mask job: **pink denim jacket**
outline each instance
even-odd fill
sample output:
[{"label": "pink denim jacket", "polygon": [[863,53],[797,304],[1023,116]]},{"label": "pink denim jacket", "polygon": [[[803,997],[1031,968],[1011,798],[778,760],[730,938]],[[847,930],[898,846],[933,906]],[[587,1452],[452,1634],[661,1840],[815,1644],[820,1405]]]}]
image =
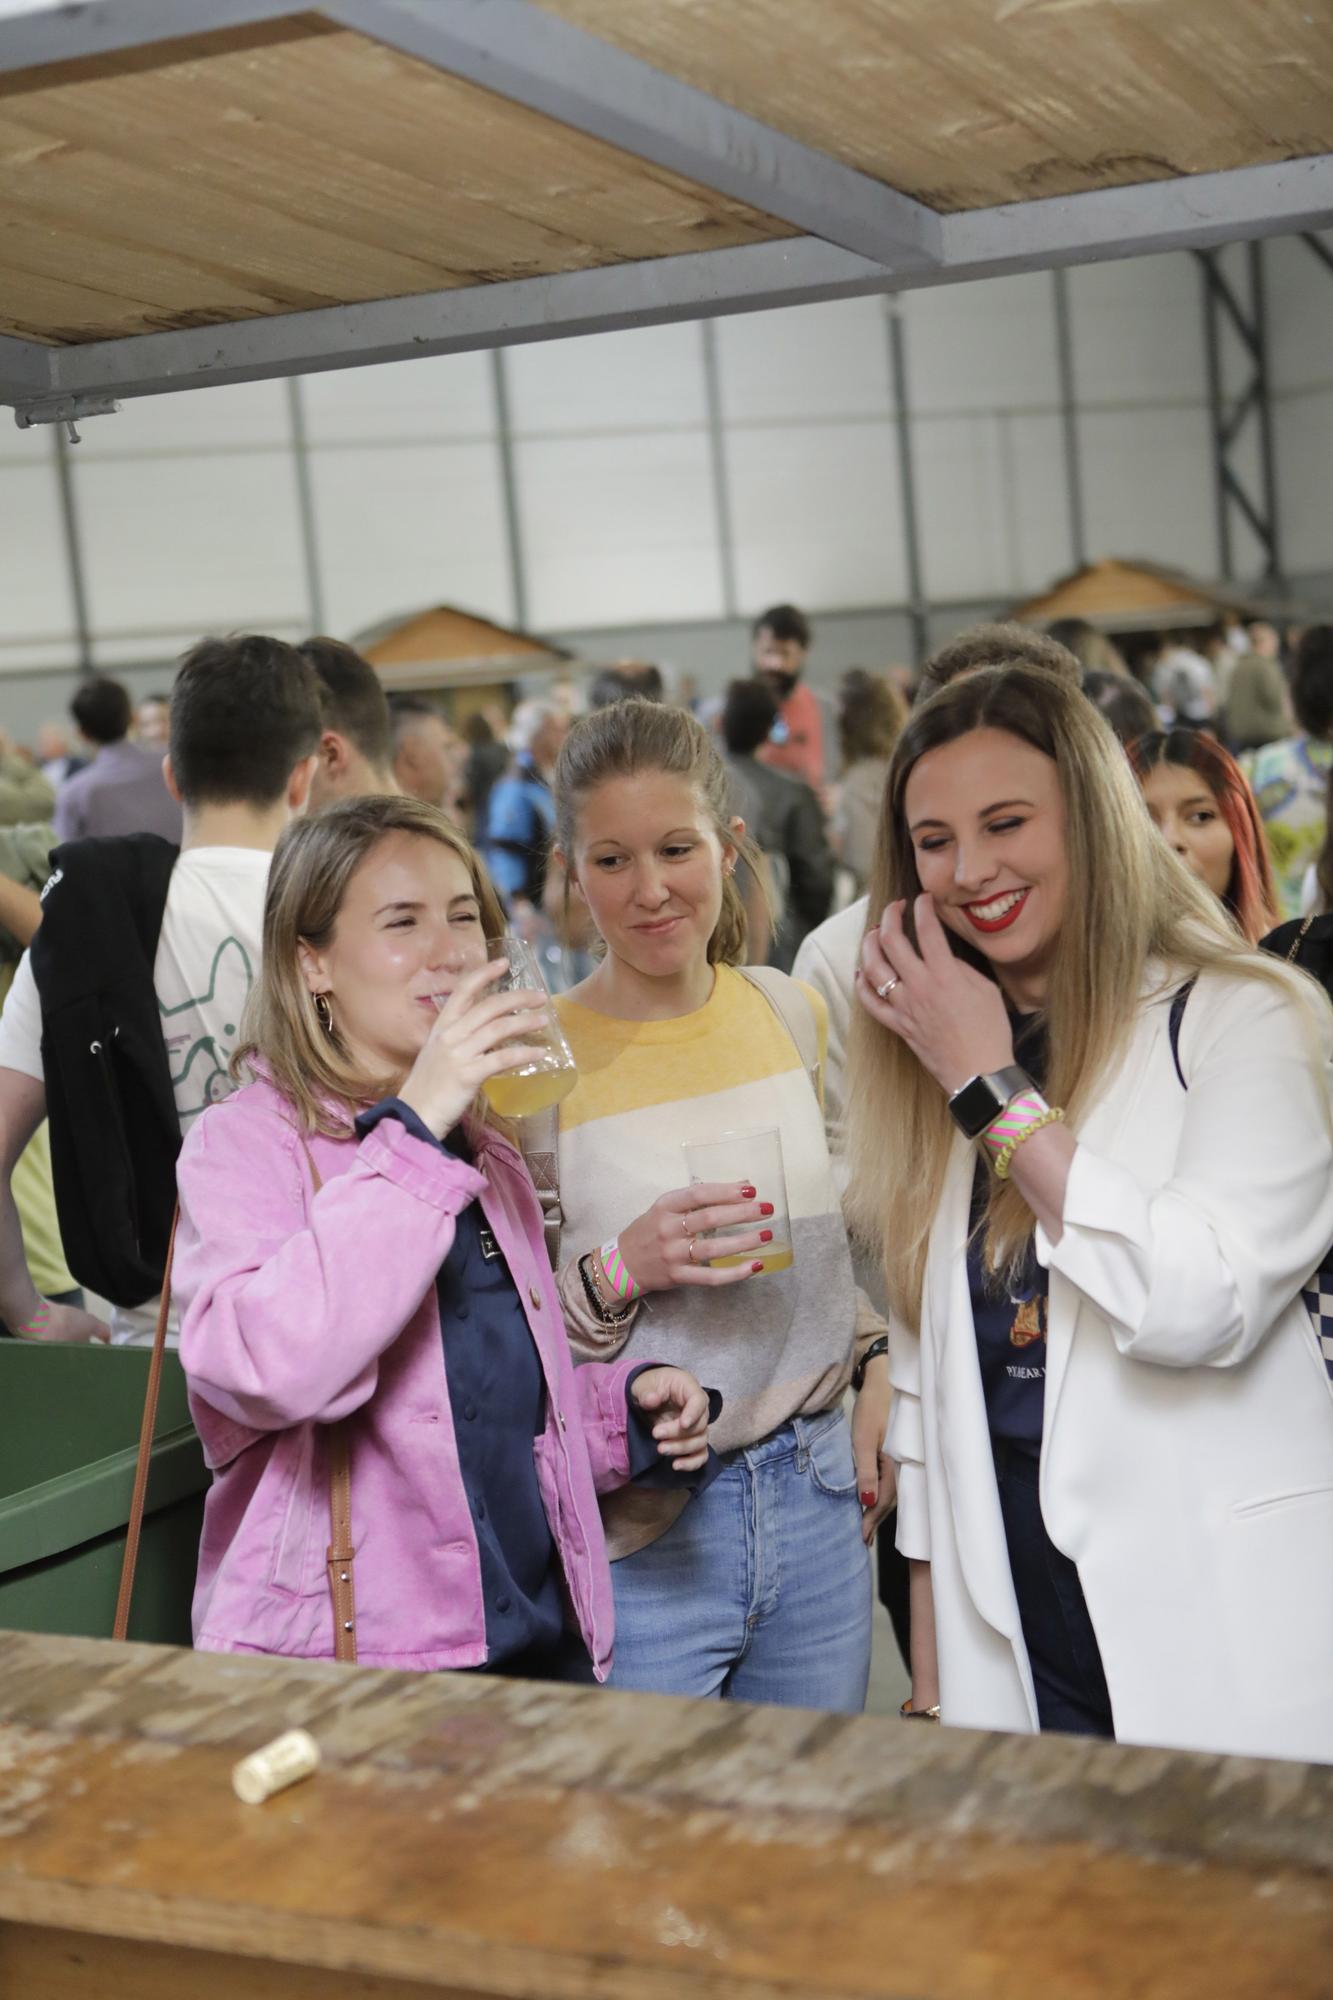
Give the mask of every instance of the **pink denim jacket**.
[{"label": "pink denim jacket", "polygon": [[517,1151],[488,1129],[475,1132],[477,1170],[432,1148],[389,1119],[360,1140],[313,1137],[308,1144],[324,1184],[318,1196],[286,1102],[270,1083],[258,1080],[204,1113],[187,1136],[178,1165],[180,1212],[173,1281],[191,1407],[215,1479],[207,1499],[193,1614],[197,1648],[331,1658],[334,1631],[325,1563],[330,1529],[326,1426],[355,1412],[350,1445],[358,1662],[381,1667],[424,1670],[481,1665],[487,1657],[479,1554],[460,1476],[434,1280],[452,1245],[457,1213],[477,1198],[514,1277],[547,1380],[547,1427],[533,1442],[539,1485],[576,1620],[600,1680],[611,1662],[614,1604],[596,1497],[629,1479],[626,1392],[631,1363],[573,1368],[544,1241],[539,1202]]}]

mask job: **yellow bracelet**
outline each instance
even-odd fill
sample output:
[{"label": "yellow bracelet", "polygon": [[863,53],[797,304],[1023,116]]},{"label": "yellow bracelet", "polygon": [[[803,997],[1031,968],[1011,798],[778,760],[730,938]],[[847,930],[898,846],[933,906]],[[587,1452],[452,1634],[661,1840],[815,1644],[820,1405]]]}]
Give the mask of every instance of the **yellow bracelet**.
[{"label": "yellow bracelet", "polygon": [[1048,1108],[1044,1113],[1027,1124],[1008,1141],[994,1161],[994,1170],[997,1178],[1001,1180],[1009,1178],[1013,1159],[1019,1147],[1036,1132],[1056,1122],[1063,1121],[1065,1114],[1063,1108]]}]

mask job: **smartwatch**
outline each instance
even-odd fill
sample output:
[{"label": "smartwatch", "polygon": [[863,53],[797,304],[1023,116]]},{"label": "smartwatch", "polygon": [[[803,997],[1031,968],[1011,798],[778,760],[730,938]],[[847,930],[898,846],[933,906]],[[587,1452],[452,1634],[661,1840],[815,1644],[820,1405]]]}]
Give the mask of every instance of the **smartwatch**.
[{"label": "smartwatch", "polygon": [[974,1076],[948,1099],[948,1108],[955,1122],[970,1142],[977,1140],[1019,1094],[1037,1088],[1032,1079],[1020,1066],[1012,1065],[993,1073]]}]

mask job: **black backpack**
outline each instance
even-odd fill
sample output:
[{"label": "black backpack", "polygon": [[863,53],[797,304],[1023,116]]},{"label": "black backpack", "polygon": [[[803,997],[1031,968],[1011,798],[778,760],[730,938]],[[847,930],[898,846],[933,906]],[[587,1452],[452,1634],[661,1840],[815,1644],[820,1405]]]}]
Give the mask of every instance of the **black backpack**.
[{"label": "black backpack", "polygon": [[154,965],[171,873],[180,850],[156,835],[79,839],[54,850],[52,875],[42,893],[43,918],[31,946],[31,963],[42,1007],[42,1049],[56,1206],[66,1260],[78,1282],[119,1307],[137,1306],[160,1292],[176,1196],[175,1171],[181,1136],[154,979]]}]

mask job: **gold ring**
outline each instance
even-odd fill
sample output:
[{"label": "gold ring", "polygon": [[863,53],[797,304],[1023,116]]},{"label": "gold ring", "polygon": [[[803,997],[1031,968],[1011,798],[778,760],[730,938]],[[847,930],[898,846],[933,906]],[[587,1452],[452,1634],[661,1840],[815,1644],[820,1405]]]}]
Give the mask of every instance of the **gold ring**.
[{"label": "gold ring", "polygon": [[688,1250],[688,1257],[691,1265],[695,1265],[695,1258],[694,1253],[697,1236],[691,1236],[689,1241]]},{"label": "gold ring", "polygon": [[682,1232],[688,1237],[690,1234],[690,1227],[688,1219],[684,1216],[680,1217]]}]

